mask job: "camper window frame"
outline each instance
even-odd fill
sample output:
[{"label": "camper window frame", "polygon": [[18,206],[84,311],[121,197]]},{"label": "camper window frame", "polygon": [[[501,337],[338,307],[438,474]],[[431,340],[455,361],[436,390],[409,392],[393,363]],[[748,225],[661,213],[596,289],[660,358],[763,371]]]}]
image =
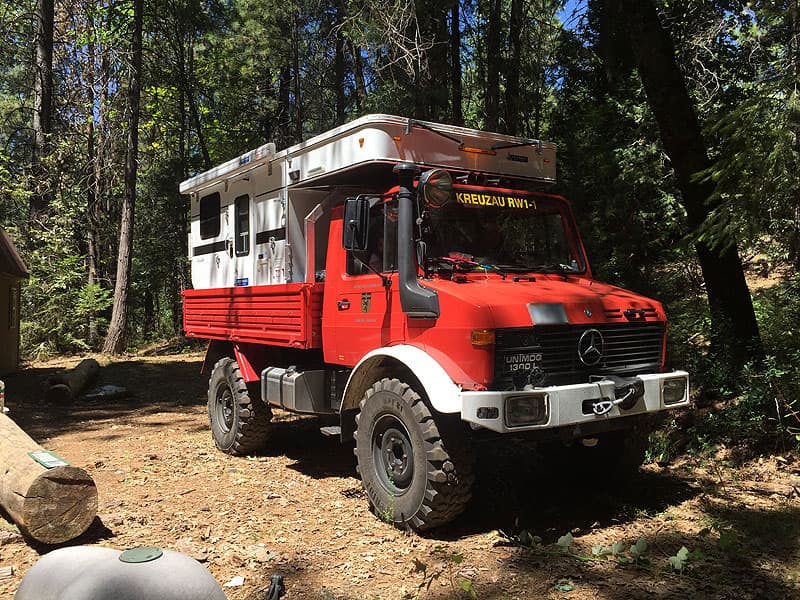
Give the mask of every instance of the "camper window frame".
[{"label": "camper window frame", "polygon": [[199,201],[200,239],[209,239],[218,237],[221,229],[221,196],[218,191],[201,197]]},{"label": "camper window frame", "polygon": [[[234,200],[234,240],[235,253],[237,257],[242,257],[250,254],[250,237],[251,233],[250,218],[250,198],[249,194],[244,194],[237,196]],[[242,205],[244,206],[247,218],[246,223],[246,229],[241,229],[241,217],[244,213],[240,213]]]}]

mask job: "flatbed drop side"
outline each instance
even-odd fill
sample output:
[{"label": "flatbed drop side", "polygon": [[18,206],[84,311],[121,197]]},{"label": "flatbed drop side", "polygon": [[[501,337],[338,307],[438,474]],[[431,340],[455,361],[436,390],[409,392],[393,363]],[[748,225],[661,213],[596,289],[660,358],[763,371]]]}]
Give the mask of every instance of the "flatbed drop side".
[{"label": "flatbed drop side", "polygon": [[666,316],[660,302],[594,280],[568,201],[541,190],[555,181],[555,147],[545,142],[386,115],[369,115],[280,152],[270,143],[180,184],[191,201],[190,251],[193,289],[184,291],[184,327],[187,335],[210,340],[204,368],[211,372],[208,399],[212,434],[219,449],[232,454],[249,454],[268,441],[272,408],[315,414],[339,414],[341,426],[323,428],[347,441],[354,439],[359,472],[374,513],[397,524],[423,530],[449,522],[465,509],[473,483],[473,441],[482,436],[510,444],[510,435],[560,441],[559,458],[579,458],[567,468],[600,469],[609,476],[630,474],[643,460],[650,417],[689,404],[688,373],[665,368]]}]

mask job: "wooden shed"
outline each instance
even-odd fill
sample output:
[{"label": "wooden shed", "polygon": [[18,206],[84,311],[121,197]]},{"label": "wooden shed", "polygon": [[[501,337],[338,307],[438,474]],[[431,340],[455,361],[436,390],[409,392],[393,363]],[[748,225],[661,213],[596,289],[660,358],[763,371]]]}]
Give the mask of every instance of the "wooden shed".
[{"label": "wooden shed", "polygon": [[20,286],[22,280],[28,278],[28,271],[11,240],[4,230],[0,227],[0,375],[16,370],[19,362],[20,322]]}]

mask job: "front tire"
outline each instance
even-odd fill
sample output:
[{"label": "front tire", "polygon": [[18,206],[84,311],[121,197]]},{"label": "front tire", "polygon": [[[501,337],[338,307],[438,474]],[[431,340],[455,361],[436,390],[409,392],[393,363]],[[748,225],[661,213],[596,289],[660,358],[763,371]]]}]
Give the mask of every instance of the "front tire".
[{"label": "front tire", "polygon": [[408,526],[417,531],[427,530],[450,521],[462,512],[471,496],[471,488],[474,482],[473,464],[474,457],[460,423],[437,423],[422,398],[407,384],[395,379],[384,378],[367,390],[361,402],[355,435],[357,467],[373,511],[380,518],[397,526]]},{"label": "front tire", "polygon": [[255,395],[251,395],[242,377],[237,362],[230,357],[221,358],[215,365],[209,381],[208,400],[208,411],[213,439],[217,447],[225,453],[237,456],[249,454],[263,446],[269,436],[271,409]]}]

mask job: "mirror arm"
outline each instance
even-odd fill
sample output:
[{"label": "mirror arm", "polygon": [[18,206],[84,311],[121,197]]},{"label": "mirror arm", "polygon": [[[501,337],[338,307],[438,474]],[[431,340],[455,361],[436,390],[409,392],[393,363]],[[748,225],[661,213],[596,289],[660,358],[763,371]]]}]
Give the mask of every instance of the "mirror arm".
[{"label": "mirror arm", "polygon": [[377,275],[381,278],[383,287],[387,288],[387,289],[391,287],[391,278],[378,271],[367,262],[363,261],[357,257],[356,258],[359,262],[371,272]]}]

